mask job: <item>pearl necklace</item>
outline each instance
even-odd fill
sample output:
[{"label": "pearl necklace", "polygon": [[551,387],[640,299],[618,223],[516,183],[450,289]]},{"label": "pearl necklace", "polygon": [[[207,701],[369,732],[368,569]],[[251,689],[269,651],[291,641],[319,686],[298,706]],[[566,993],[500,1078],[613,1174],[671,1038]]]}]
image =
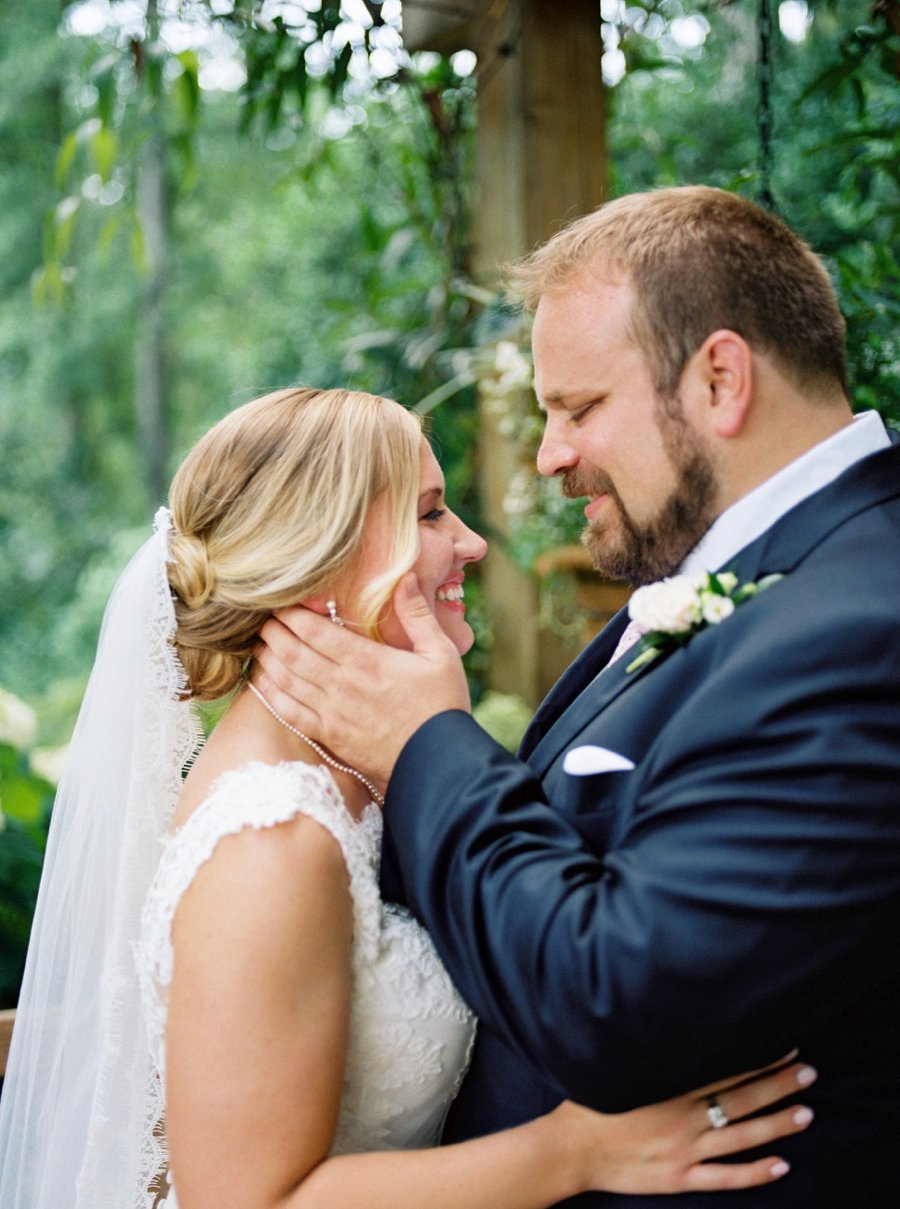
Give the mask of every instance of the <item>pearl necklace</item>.
[{"label": "pearl necklace", "polygon": [[282,726],[308,744],[321,758],[328,765],[357,779],[370,793],[374,802],[380,807],[384,807],[384,797],[370,780],[357,770],[338,761],[320,745],[288,722],[279,714],[252,682],[248,681],[248,686],[265,708]]}]

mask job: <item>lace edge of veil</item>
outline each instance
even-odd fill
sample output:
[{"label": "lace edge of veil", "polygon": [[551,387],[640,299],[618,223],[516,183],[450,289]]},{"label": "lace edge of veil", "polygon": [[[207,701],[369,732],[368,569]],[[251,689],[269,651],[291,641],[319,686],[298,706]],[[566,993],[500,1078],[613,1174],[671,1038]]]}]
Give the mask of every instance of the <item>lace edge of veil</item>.
[{"label": "lace edge of veil", "polygon": [[[137,708],[137,720],[143,731],[137,757],[144,761],[138,787],[129,792],[138,795],[148,818],[155,820],[155,836],[143,831],[132,835],[122,855],[120,885],[140,884],[143,891],[135,925],[139,932],[140,913],[185,776],[205,739],[197,712],[187,696],[189,681],[174,645],[176,621],[166,569],[172,525],[168,509],[162,506],[154,517],[154,538],[157,554],[153,567],[151,593],[147,616],[147,676]],[[140,1003],[139,977],[136,965],[137,934],[106,965],[99,997],[103,1023],[103,1043],[85,1158],[78,1182],[78,1205],[94,1206],[93,1193],[103,1183],[109,1143],[106,1137],[109,1122],[118,1120],[114,1105],[121,1101],[123,1075],[131,1084],[131,1095],[142,1097],[139,1114],[141,1134],[133,1186],[127,1203],[133,1209],[164,1209],[168,1187],[168,1155],[164,1127],[164,1092],[161,1076],[151,1052],[144,1005]],[[126,1054],[130,1011],[138,1010],[143,1026],[139,1055]],[[149,865],[143,845],[155,842],[155,858]]]}]

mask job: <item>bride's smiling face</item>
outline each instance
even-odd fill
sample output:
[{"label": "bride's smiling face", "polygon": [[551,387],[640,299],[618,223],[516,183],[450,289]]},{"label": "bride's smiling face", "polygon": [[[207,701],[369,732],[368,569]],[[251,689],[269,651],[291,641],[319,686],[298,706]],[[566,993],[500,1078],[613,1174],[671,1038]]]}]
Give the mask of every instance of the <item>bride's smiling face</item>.
[{"label": "bride's smiling face", "polygon": [[[417,576],[424,597],[435,617],[460,654],[466,653],[473,644],[474,636],[465,616],[464,591],[465,566],[482,559],[488,549],[485,540],[466,526],[447,506],[444,496],[444,476],[428,442],[423,438],[420,449],[420,469],[417,507],[419,553],[411,569]],[[370,519],[361,559],[347,592],[336,595],[339,610],[353,616],[352,602],[359,596],[355,586],[368,582],[388,565],[391,548],[391,536],[386,511],[380,508]],[[379,621],[379,631],[386,644],[405,649],[411,645],[393,607],[390,603]]]}]

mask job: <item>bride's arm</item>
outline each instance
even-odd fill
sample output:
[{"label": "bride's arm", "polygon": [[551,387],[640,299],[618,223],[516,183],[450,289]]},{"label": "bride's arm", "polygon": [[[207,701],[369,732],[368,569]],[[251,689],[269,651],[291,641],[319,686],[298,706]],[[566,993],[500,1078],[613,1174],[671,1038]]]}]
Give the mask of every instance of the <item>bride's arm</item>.
[{"label": "bride's arm", "polygon": [[[348,1029],[352,911],[345,867],[338,845],[327,832],[308,819],[300,820],[222,840],[181,901],[173,929],[175,958],[167,1032],[167,1131],[181,1209],[355,1209],[459,1209],[483,1209],[488,1189],[492,1209],[540,1209],[590,1188],[635,1192],[672,1192],[695,1188],[742,1188],[776,1179],[774,1157],[736,1166],[701,1162],[797,1131],[794,1108],[713,1131],[708,1126],[702,1093],[608,1118],[570,1104],[526,1125],[470,1142],[429,1150],[371,1153],[327,1158],[339,1109]],[[797,1066],[718,1095],[731,1120],[797,1091]]]}]

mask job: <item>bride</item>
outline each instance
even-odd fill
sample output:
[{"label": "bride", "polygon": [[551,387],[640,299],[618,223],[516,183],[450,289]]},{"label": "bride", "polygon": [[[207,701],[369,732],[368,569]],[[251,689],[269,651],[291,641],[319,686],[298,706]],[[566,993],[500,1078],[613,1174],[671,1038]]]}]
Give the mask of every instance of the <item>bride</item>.
[{"label": "bride", "polygon": [[[466,1069],[476,1024],[446,975],[426,934],[404,910],[381,902],[378,887],[382,787],[294,730],[277,715],[252,680],[257,632],[274,609],[298,602],[395,646],[407,640],[389,602],[398,579],[412,567],[441,625],[462,654],[473,642],[462,598],[466,565],[483,558],[486,544],[446,507],[440,470],[414,416],[394,402],[354,392],[297,390],[274,393],[234,411],[201,440],[178,471],[153,535],[127,567],[108,606],[95,663],[56,803],[0,1119],[0,1203],[7,1209],[151,1209],[255,1209],[484,1209],[539,1209],[590,1188],[642,1193],[746,1187],[777,1179],[787,1168],[775,1157],[737,1164],[707,1162],[794,1132],[808,1122],[796,1109],[754,1114],[797,1089],[801,1068],[791,1063],[618,1117],[605,1117],[569,1103],[515,1130],[436,1149],[443,1117]],[[193,704],[229,695],[231,704],[201,751]],[[706,1108],[713,1091],[734,1124],[712,1130]]]}]

